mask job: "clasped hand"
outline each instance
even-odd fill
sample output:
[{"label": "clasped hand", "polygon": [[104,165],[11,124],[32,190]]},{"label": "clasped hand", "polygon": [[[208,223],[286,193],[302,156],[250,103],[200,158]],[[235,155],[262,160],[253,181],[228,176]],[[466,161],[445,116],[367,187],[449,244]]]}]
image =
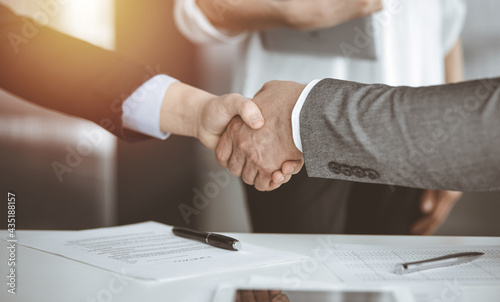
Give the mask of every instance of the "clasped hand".
[{"label": "clasped hand", "polygon": [[305,86],[294,82],[284,82],[274,81],[266,84],[256,95],[253,101],[238,94],[232,94],[217,96],[179,82],[171,85],[165,94],[160,114],[160,130],[166,133],[195,137],[209,149],[216,149],[217,159],[222,166],[228,168],[233,175],[240,176],[247,183],[253,185],[259,190],[273,190],[289,180],[292,174],[298,173],[303,165],[303,159],[302,152],[295,147],[292,136],[291,113],[295,104]]},{"label": "clasped hand", "polygon": [[291,114],[296,102],[305,86],[294,82],[273,81],[266,83],[263,87],[255,96],[253,100],[260,109],[265,121],[264,126],[259,129],[252,129],[245,124],[241,118],[236,117],[231,121],[222,135],[216,148],[216,158],[222,166],[228,168],[233,175],[241,177],[243,181],[261,191],[273,190],[289,180],[293,174],[298,173],[304,164],[303,154],[295,145],[292,134]]}]

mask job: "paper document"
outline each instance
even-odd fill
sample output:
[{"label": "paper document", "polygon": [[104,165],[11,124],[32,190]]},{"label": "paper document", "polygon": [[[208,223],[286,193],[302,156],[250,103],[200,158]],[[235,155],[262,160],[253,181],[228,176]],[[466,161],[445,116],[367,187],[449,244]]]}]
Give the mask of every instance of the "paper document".
[{"label": "paper document", "polygon": [[[345,282],[418,282],[452,280],[461,283],[471,283],[500,282],[500,246],[467,246],[461,247],[457,246],[435,247],[400,248],[359,245],[336,245],[336,249],[331,249],[331,256],[325,265]],[[431,269],[403,275],[394,274],[394,267],[400,263],[419,261],[455,253],[468,252],[472,251],[483,252],[484,255],[470,262],[453,266]]]},{"label": "paper document", "polygon": [[207,244],[175,236],[172,232],[172,227],[154,222],[142,223],[124,226],[77,231],[62,232],[19,239],[19,244],[79,261],[107,270],[142,279],[164,279],[181,278],[253,268],[261,266],[301,260],[308,258],[302,255],[255,246],[242,242],[243,248],[239,252],[225,250],[213,247]]},{"label": "paper document", "polygon": [[[394,247],[367,245],[340,245],[335,245],[336,249],[329,250],[331,256],[324,264],[344,282],[354,283],[386,285],[390,284],[408,286],[417,302],[440,301],[460,301],[464,293],[464,284],[478,284],[482,285],[489,284],[495,292],[500,285],[500,246],[462,246],[420,247]],[[486,254],[470,262],[458,265],[432,269],[404,275],[395,275],[394,268],[396,264],[433,258],[449,254],[476,251]]]}]

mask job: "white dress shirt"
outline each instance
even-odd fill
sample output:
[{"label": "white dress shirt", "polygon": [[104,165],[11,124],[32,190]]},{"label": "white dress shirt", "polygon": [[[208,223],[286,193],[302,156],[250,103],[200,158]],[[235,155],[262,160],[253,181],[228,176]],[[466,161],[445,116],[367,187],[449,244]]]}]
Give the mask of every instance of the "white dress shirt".
[{"label": "white dress shirt", "polygon": [[[373,15],[377,32],[373,39],[379,52],[376,60],[351,59],[340,56],[321,56],[273,51],[268,51],[263,45],[259,32],[247,32],[232,36],[213,26],[197,6],[195,0],[176,0],[175,19],[178,29],[194,43],[211,45],[218,44],[234,45],[237,60],[233,61],[232,90],[250,98],[269,80],[285,80],[311,84],[302,93],[293,111],[292,122],[294,140],[297,147],[301,150],[300,133],[300,111],[308,93],[317,81],[310,83],[315,79],[334,78],[366,83],[381,83],[396,86],[402,85],[415,86],[422,86],[443,84],[445,79],[444,58],[458,39],[464,23],[466,8],[463,0],[384,0],[384,10]],[[213,61],[220,60],[218,53],[214,53]],[[400,7],[396,14],[390,7]],[[216,91],[218,87],[205,87]],[[216,76],[214,70],[210,76]],[[231,56],[225,54],[224,59]]]}]

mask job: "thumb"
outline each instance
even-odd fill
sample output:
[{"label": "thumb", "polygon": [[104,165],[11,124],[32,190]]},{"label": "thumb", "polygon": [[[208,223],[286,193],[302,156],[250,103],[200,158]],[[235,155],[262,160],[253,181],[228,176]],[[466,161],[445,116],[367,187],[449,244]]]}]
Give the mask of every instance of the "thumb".
[{"label": "thumb", "polygon": [[240,95],[235,94],[231,97],[225,98],[224,107],[226,113],[231,116],[239,115],[242,119],[249,127],[253,129],[257,129],[261,128],[264,124],[264,119],[260,110],[258,106],[254,102],[249,99],[245,98]]}]

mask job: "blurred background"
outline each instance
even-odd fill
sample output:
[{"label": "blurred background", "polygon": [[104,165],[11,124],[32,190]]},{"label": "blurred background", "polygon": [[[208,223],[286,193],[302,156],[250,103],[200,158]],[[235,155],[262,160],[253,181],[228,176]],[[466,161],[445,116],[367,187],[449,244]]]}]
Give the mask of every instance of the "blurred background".
[{"label": "blurred background", "polygon": [[[109,134],[88,156],[82,156],[78,164],[59,179],[54,170],[54,163],[66,163],[70,155],[86,137],[85,132],[100,129],[94,123],[37,107],[0,89],[0,188],[4,197],[8,190],[17,194],[17,229],[78,229],[116,225],[150,220],[208,230],[248,232],[252,230],[240,181],[218,166],[212,153],[193,139],[173,137],[165,141],[150,140],[137,143],[124,142]],[[196,47],[184,39],[176,29],[173,19],[173,1],[105,0],[62,0],[58,11],[49,17],[49,26],[97,45],[117,52],[149,67],[156,72],[166,73],[184,82],[218,94],[230,93],[230,68],[236,57],[235,48],[230,46]],[[468,14],[462,38],[463,42],[466,79],[500,76],[500,33],[496,14],[500,9],[500,2],[494,0],[468,1]],[[500,211],[500,193],[467,193],[457,204],[437,234],[446,235],[500,236],[500,221],[497,216]],[[22,0],[0,0],[20,14],[30,16],[43,12],[38,1]],[[207,206],[200,210],[193,208],[193,200],[219,179],[231,179],[211,192]]]}]

